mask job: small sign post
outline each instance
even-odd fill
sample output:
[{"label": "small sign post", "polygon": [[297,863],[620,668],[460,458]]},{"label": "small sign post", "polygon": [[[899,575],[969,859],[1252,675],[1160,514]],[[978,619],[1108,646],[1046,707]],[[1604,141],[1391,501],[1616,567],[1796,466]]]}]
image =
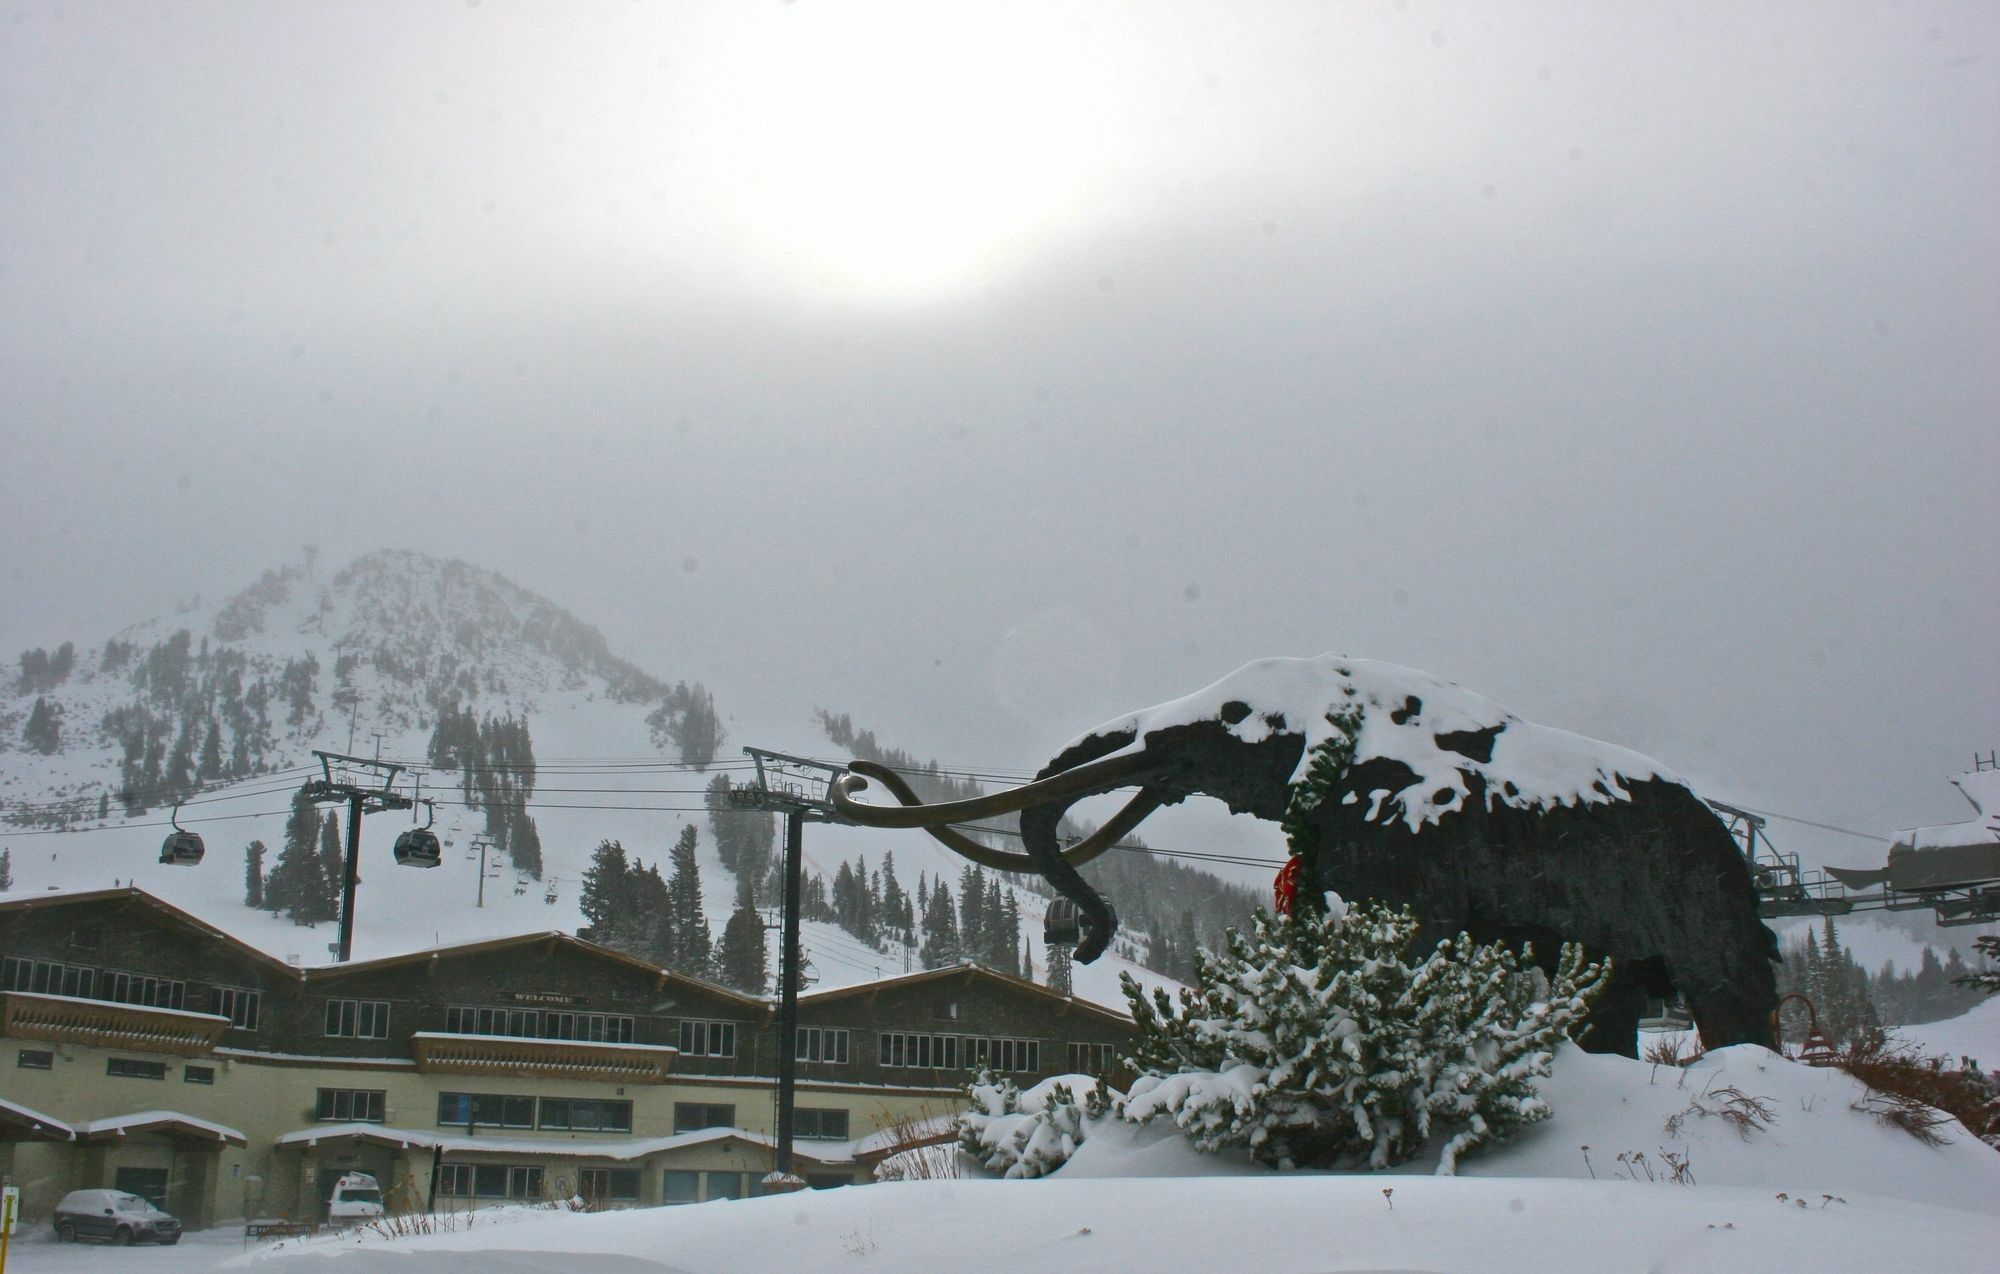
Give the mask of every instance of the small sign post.
[{"label": "small sign post", "polygon": [[18,1219],[20,1190],[13,1186],[0,1187],[0,1274],[4,1274],[10,1240]]}]

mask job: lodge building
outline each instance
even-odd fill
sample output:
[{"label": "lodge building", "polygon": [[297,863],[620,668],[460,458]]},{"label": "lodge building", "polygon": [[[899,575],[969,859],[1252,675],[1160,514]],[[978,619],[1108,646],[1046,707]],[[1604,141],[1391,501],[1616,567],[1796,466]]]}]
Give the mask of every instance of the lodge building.
[{"label": "lodge building", "polygon": [[[134,887],[0,900],[0,1173],[23,1190],[23,1216],[43,1219],[70,1189],[111,1186],[150,1197],[193,1229],[237,1216],[314,1220],[339,1173],[366,1170],[404,1204],[443,1208],[573,1197],[621,1207],[704,1201],[754,1194],[773,1163],[777,1074],[775,1005],[560,933],[540,933],[302,970]],[[1052,1074],[1105,1072],[1127,1046],[1131,1024],[1123,1014],[968,964],[801,996],[793,1169],[815,1187],[866,1183],[879,1161],[959,1108],[968,1071],[984,1065],[1026,1087]]]}]

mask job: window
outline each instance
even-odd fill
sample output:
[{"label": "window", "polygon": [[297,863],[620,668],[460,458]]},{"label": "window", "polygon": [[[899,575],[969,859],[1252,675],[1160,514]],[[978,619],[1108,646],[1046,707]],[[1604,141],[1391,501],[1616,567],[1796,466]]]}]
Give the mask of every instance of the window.
[{"label": "window", "polygon": [[213,1085],[215,1081],[215,1067],[207,1066],[188,1064],[183,1067],[183,1080],[187,1083],[207,1085]]},{"label": "window", "polygon": [[450,1006],[447,1010],[446,1030],[451,1033],[508,1036],[534,1038],[541,1034],[541,1014],[539,1010],[475,1006]]},{"label": "window", "polygon": [[385,1090],[322,1089],[317,1090],[317,1118],[324,1121],[381,1123],[385,1120]]},{"label": "window", "polygon": [[795,1038],[796,1059],[800,1061],[845,1064],[850,1060],[850,1032],[845,1028],[797,1027]]},{"label": "window", "polygon": [[879,1039],[879,1061],[882,1066],[939,1069],[955,1069],[959,1067],[961,1056],[961,1038],[956,1036],[923,1034],[901,1032],[883,1032]]},{"label": "window", "polygon": [[250,989],[222,986],[213,986],[210,993],[210,1013],[228,1017],[235,1028],[250,1031],[257,1030],[260,1002],[260,993]]},{"label": "window", "polygon": [[481,1198],[539,1199],[542,1195],[542,1168],[538,1166],[512,1165],[472,1165],[473,1196]]},{"label": "window", "polygon": [[692,1056],[734,1057],[736,1053],[736,1026],[735,1022],[717,1021],[683,1020],[679,1024],[679,1049],[684,1054]]},{"label": "window", "polygon": [[330,999],[326,1003],[326,1035],[340,1037],[371,1038],[384,1039],[388,1037],[389,1003],[385,1001]]},{"label": "window", "polygon": [[534,1128],[536,1099],[531,1096],[522,1096],[442,1092],[438,1098],[438,1124],[446,1126],[472,1124],[488,1127]]},{"label": "window", "polygon": [[852,1178],[846,1176],[830,1174],[809,1174],[805,1177],[808,1188],[818,1190],[845,1187],[853,1184]]},{"label": "window", "polygon": [[547,1011],[543,1015],[543,1034],[545,1038],[613,1043],[632,1043],[634,1038],[634,1020],[631,1016]]},{"label": "window", "polygon": [[704,1172],[705,1200],[712,1201],[726,1199],[739,1199],[745,1197],[743,1174],[738,1172]]},{"label": "window", "polygon": [[712,1128],[729,1128],[735,1125],[734,1106],[726,1104],[674,1103],[674,1132],[678,1134]]},{"label": "window", "polygon": [[699,1201],[699,1173],[688,1170],[670,1170],[665,1170],[663,1184],[663,1202],[670,1204],[693,1203]]},{"label": "window", "polygon": [[1106,1044],[1073,1042],[1068,1045],[1069,1072],[1096,1076],[1106,1074],[1117,1061],[1113,1046]]},{"label": "window", "polygon": [[849,1112],[844,1109],[799,1107],[794,1109],[794,1136],[800,1139],[823,1140],[847,1140],[849,1136]]},{"label": "window", "polygon": [[473,1193],[473,1170],[470,1164],[442,1164],[439,1170],[437,1192],[441,1197],[471,1197]]},{"label": "window", "polygon": [[82,998],[96,998],[96,971],[90,968],[56,962],[13,957],[0,960],[0,990],[64,995]]},{"label": "window", "polygon": [[636,1169],[585,1168],[578,1172],[579,1187],[578,1192],[587,1202],[597,1203],[606,1202],[618,1203],[639,1201],[640,1172]]},{"label": "window", "polygon": [[115,1057],[107,1060],[107,1075],[121,1077],[143,1078],[155,1080],[164,1080],[166,1076],[166,1064],[161,1062]]},{"label": "window", "polygon": [[1040,1071],[1039,1041],[1031,1040],[974,1038],[966,1040],[967,1054],[966,1068],[971,1069],[986,1067],[998,1072],[1018,1071],[1031,1073]]},{"label": "window", "polygon": [[112,970],[106,970],[99,984],[100,997],[118,1002],[179,1010],[184,1008],[186,983],[182,981]]},{"label": "window", "polygon": [[620,1132],[631,1132],[632,1103],[628,1101],[596,1099],[540,1098],[539,1103],[538,1127],[550,1130]]},{"label": "window", "polygon": [[21,1049],[17,1057],[17,1067],[28,1069],[53,1070],[53,1051],[43,1050]]}]

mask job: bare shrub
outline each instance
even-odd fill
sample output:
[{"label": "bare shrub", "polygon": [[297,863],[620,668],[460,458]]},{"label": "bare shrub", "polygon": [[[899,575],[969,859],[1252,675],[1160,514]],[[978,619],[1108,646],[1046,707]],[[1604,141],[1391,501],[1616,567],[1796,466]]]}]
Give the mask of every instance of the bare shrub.
[{"label": "bare shrub", "polygon": [[1942,1056],[1924,1056],[1917,1046],[1901,1041],[1891,1042],[1882,1032],[1870,1032],[1849,1043],[1834,1065],[1863,1082],[1871,1092],[1855,1106],[1933,1146],[1949,1141],[1943,1130],[1954,1118],[1985,1143],[2000,1149],[2000,1077],[1980,1070],[1966,1058],[1955,1068]]}]

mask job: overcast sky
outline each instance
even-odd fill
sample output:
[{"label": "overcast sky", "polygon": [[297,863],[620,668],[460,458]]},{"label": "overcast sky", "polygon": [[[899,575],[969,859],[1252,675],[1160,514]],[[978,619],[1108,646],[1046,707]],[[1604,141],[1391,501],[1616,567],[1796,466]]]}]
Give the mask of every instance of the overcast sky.
[{"label": "overcast sky", "polygon": [[[102,638],[194,595],[225,595],[314,543],[330,563],[379,546],[417,548],[495,568],[602,628],[616,650],[662,676],[705,681],[748,744],[759,714],[829,706],[946,763],[1030,768],[1097,721],[1196,689],[1252,657],[1338,651],[1408,664],[1477,689],[1528,717],[1633,746],[1741,801],[1874,832],[1971,814],[1944,780],[2000,741],[2000,439],[1999,10],[1988,4],[942,4],[255,3],[0,4],[0,651]],[[1781,826],[1782,847],[1879,862],[1882,846]]]}]

